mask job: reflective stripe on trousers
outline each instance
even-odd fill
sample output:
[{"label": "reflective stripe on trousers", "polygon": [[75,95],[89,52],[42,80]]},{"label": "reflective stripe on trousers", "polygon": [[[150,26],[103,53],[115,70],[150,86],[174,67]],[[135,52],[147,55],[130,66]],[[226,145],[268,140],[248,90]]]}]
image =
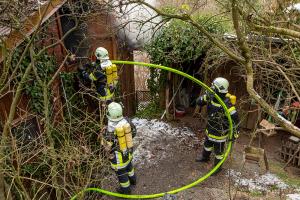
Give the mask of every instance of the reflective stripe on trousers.
[{"label": "reflective stripe on trousers", "polygon": [[215,155],[215,158],[219,160],[222,160],[224,158],[224,154],[219,154],[221,155]]},{"label": "reflective stripe on trousers", "polygon": [[206,130],[206,134],[209,140],[215,142],[225,142],[227,140],[228,136],[228,134],[227,134],[223,136],[216,136],[207,132],[209,131],[206,129],[205,132]]}]

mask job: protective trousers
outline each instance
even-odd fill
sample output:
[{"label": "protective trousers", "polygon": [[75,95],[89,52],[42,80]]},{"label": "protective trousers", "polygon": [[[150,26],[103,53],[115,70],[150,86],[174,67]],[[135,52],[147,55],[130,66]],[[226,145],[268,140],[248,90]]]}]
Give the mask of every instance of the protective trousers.
[{"label": "protective trousers", "polygon": [[114,158],[110,160],[111,162],[111,166],[115,171],[117,175],[120,186],[120,193],[128,194],[132,191],[131,190],[130,186],[136,184],[136,177],[132,163],[132,157],[130,153],[129,154],[124,156],[121,152],[115,151],[114,154]]},{"label": "protective trousers", "polygon": [[224,155],[225,145],[225,141],[221,140],[223,141],[214,140],[210,140],[210,138],[206,136],[204,144],[204,148],[202,154],[202,156],[203,158],[208,160],[212,151],[214,151],[215,155],[214,166],[215,166],[223,159]]}]

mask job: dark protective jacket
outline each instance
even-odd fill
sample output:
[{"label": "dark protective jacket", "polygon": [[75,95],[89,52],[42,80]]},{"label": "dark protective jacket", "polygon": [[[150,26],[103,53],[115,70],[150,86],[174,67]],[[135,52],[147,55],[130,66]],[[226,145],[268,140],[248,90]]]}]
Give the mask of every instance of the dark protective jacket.
[{"label": "dark protective jacket", "polygon": [[[221,141],[226,141],[228,137],[229,129],[229,123],[224,110],[220,103],[218,102],[216,98],[214,98],[213,94],[206,94],[197,99],[197,103],[200,107],[201,106],[207,105],[207,109],[208,119],[206,131],[207,136],[212,140]],[[233,129],[234,137],[237,138],[238,136],[238,114],[235,107],[234,107],[230,101],[230,98],[224,96],[220,96],[223,100],[229,111],[233,124]]]},{"label": "dark protective jacket", "polygon": [[96,60],[98,61],[85,65],[85,69],[82,73],[84,79],[90,80],[93,81],[96,87],[97,92],[102,96],[106,96],[106,93],[105,88],[107,80],[106,79],[106,75],[105,71],[101,68],[101,64],[100,61]]}]

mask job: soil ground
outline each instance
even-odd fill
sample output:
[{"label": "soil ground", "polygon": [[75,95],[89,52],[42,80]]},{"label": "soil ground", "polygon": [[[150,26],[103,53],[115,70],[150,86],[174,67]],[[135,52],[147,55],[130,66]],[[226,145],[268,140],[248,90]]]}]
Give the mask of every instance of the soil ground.
[{"label": "soil ground", "polygon": [[[258,173],[260,169],[257,164],[249,163],[243,164],[243,152],[244,146],[248,144],[250,139],[249,132],[243,131],[235,144],[231,157],[226,160],[223,166],[223,170],[219,174],[210,177],[202,183],[192,188],[179,193],[174,196],[176,200],[183,200],[216,199],[220,200],[235,199],[286,199],[286,195],[292,193],[297,193],[296,189],[300,185],[298,181],[299,175],[293,168],[288,168],[287,172],[281,170],[285,163],[281,163],[279,154],[281,146],[281,140],[286,137],[284,133],[280,133],[270,138],[265,142],[265,146],[270,166],[270,172],[279,176],[289,186],[286,188],[282,188],[272,185],[262,191],[250,190],[236,183],[239,181],[228,175],[228,171],[241,172],[240,179],[247,180],[252,180]],[[143,164],[137,163],[135,165],[138,180],[138,184],[133,187],[132,194],[148,194],[166,192],[193,182],[210,170],[212,166],[212,160],[208,163],[199,163],[195,162],[195,158],[200,155],[203,143],[204,134],[202,130],[202,133],[198,133],[195,138],[186,140],[179,140],[178,137],[163,139],[159,139],[151,141],[151,154],[150,158],[143,158],[151,161]],[[204,128],[197,119],[188,116],[171,123],[173,127],[189,127],[194,133]],[[115,174],[110,175],[107,182],[103,187],[114,192],[114,188],[118,186]],[[118,199],[111,197],[102,197],[102,199]],[[172,198],[158,198],[163,199],[172,200]],[[254,144],[258,142],[255,139]],[[163,157],[160,156],[164,153]]]}]

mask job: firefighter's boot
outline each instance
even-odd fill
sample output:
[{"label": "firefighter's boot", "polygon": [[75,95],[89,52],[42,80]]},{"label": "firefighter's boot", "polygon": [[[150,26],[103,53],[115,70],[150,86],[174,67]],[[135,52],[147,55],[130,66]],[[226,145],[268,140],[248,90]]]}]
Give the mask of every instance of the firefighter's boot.
[{"label": "firefighter's boot", "polygon": [[208,162],[209,161],[209,157],[211,153],[210,151],[205,151],[207,150],[203,149],[202,154],[202,156],[198,158],[197,157],[195,161],[198,162]]},{"label": "firefighter's boot", "polygon": [[137,181],[136,175],[132,176],[129,176],[129,180],[131,185],[136,185]]},{"label": "firefighter's boot", "polygon": [[131,194],[131,188],[129,187],[123,188],[125,187],[120,187],[118,188],[117,189],[117,193],[124,194]]}]

